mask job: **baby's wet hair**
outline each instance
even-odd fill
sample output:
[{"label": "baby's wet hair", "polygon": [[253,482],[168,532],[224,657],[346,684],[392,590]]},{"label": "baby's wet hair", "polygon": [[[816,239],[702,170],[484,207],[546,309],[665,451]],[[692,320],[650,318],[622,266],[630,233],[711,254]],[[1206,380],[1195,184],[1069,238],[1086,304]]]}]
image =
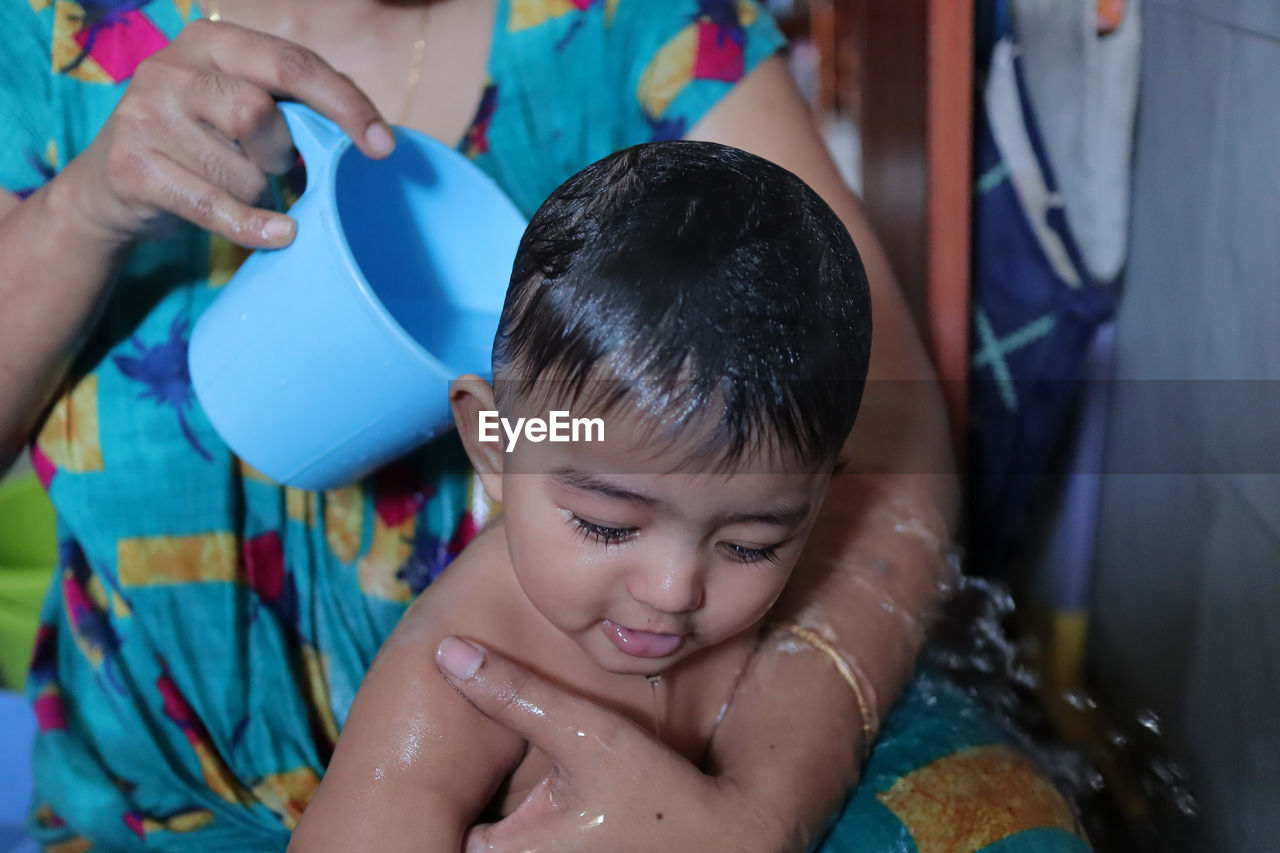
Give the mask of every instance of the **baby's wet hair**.
[{"label": "baby's wet hair", "polygon": [[864,267],[846,228],[827,204],[799,178],[769,161],[737,149],[709,142],[677,141],[639,145],[603,158],[562,183],[533,215],[519,247],[493,353],[495,392],[500,409],[526,394],[605,417],[628,405],[673,442],[693,426],[706,436],[696,453],[730,464],[762,448],[785,452],[803,462],[824,463],[836,457],[854,423],[866,376],[871,337],[871,305]]}]

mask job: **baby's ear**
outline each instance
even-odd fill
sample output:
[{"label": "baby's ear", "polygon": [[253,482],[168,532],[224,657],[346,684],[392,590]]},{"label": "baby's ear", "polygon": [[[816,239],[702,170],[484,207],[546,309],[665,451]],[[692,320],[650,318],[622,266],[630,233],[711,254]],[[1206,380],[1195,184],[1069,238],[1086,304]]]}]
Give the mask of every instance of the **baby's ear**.
[{"label": "baby's ear", "polygon": [[492,386],[482,378],[468,373],[456,379],[450,387],[449,398],[455,422],[467,453],[488,497],[498,503],[502,503],[502,478],[504,455],[502,436]]}]

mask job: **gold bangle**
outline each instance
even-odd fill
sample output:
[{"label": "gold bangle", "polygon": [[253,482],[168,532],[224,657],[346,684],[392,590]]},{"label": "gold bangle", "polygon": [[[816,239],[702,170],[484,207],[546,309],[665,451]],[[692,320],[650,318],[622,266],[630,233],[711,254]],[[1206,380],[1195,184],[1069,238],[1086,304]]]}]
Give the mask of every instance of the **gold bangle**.
[{"label": "gold bangle", "polygon": [[879,725],[874,709],[867,699],[864,689],[852,664],[835,646],[813,630],[801,626],[793,622],[780,621],[770,623],[771,627],[785,630],[793,636],[821,652],[831,660],[840,675],[852,689],[861,719],[863,734],[863,758],[870,754],[878,730]]}]

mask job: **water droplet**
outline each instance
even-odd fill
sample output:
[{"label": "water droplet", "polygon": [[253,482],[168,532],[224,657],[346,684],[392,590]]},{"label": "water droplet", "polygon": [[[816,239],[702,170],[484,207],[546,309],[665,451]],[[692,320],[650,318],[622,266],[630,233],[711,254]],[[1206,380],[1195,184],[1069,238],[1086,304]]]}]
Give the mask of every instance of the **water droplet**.
[{"label": "water droplet", "polygon": [[1082,690],[1069,690],[1062,693],[1061,697],[1066,704],[1078,711],[1091,711],[1096,709],[1097,705],[1095,701],[1089,694]]},{"label": "water droplet", "polygon": [[1142,709],[1135,714],[1135,719],[1139,725],[1146,729],[1157,736],[1161,734],[1161,722],[1157,714],[1150,709]]},{"label": "water droplet", "polygon": [[1199,813],[1198,801],[1185,789],[1180,788],[1173,793],[1173,802],[1176,808],[1184,815],[1188,817],[1197,817]]},{"label": "water droplet", "polygon": [[651,691],[653,714],[653,728],[654,736],[661,741],[662,735],[662,703],[659,689],[662,679],[660,674],[646,676],[651,687]]}]

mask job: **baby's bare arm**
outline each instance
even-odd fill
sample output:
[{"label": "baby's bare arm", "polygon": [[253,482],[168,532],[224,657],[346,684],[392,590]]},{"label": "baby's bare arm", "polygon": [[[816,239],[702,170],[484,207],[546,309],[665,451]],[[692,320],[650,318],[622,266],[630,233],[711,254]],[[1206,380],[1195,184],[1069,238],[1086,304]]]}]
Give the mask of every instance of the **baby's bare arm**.
[{"label": "baby's bare arm", "polygon": [[[525,740],[483,717],[440,676],[434,661],[437,644],[447,632],[467,632],[472,626],[447,614],[466,612],[441,578],[440,588],[414,602],[382,649],[361,686],[322,784],[303,816],[289,848],[291,853],[321,851],[460,851],[466,833],[500,785],[524,756]],[[449,571],[466,571],[470,548]]]}]

